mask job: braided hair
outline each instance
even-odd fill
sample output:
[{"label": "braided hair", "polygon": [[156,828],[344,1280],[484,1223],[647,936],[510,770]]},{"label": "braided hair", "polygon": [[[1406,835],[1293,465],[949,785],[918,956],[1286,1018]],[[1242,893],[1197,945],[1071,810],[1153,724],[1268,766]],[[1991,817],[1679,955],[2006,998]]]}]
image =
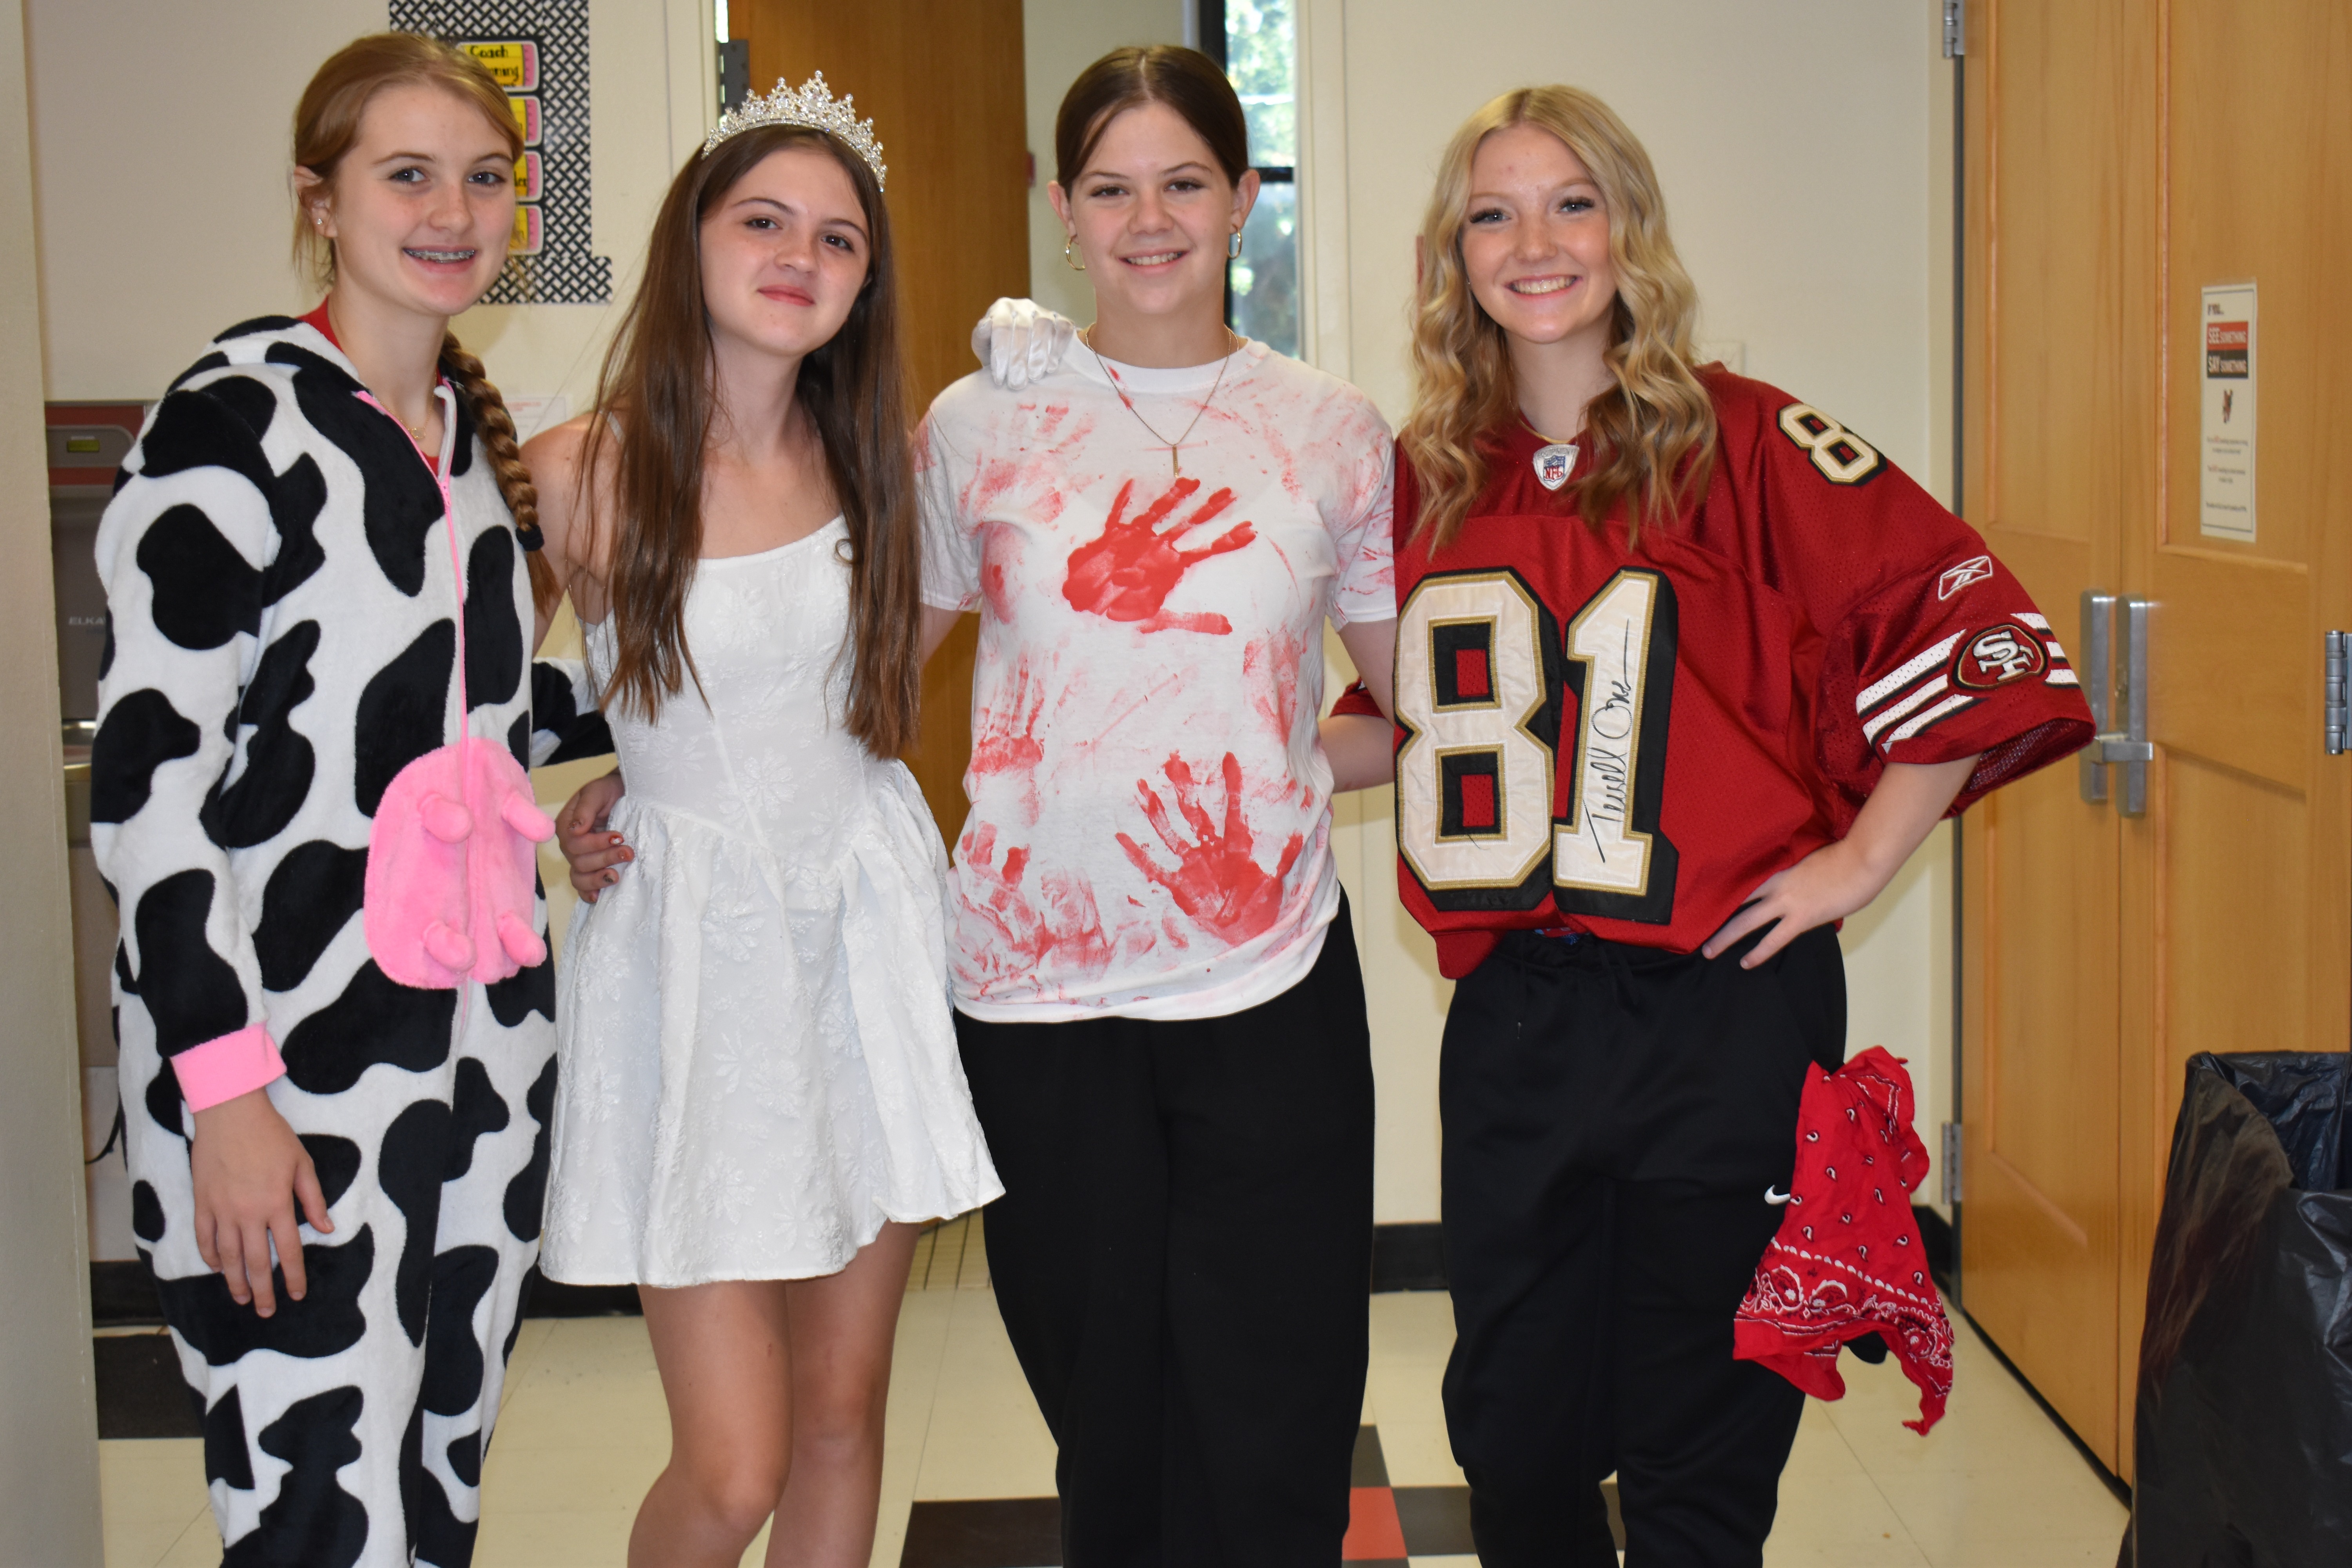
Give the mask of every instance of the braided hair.
[{"label": "braided hair", "polygon": [[515,424],[497,387],[488,378],[480,360],[463,348],[453,331],[446,334],[439,356],[440,366],[466,399],[502,496],[513,519],[516,531],[526,555],[534,606],[541,616],[551,615],[564,589],[541,552],[544,539],[539,524],[536,489],[519,448]]}]

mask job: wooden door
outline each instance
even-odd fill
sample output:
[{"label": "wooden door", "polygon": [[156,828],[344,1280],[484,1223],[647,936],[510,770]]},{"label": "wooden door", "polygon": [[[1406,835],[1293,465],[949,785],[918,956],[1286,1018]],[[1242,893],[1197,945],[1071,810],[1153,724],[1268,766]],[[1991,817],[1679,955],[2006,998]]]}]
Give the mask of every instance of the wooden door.
[{"label": "wooden door", "polygon": [[[2184,1060],[2198,1050],[2342,1049],[2352,1017],[2352,766],[2320,749],[2320,632],[2352,614],[2352,471],[2332,435],[2352,405],[2340,353],[2352,316],[2327,285],[2352,228],[2352,16],[2330,0],[2116,0],[2061,6],[2018,0],[1974,8],[1969,60],[1968,510],[2079,652],[2079,595],[2091,586],[2151,600],[2147,688],[2154,752],[2141,816],[2082,799],[2077,768],[2055,769],[1997,795],[1965,824],[1963,1299],[1969,1310],[2102,1459],[2127,1476],[2134,1378],[2147,1268]],[[2200,534],[2201,288],[2251,279],[2259,287],[2257,540],[2242,544]]]},{"label": "wooden door", "polygon": [[[1975,36],[1967,59],[1969,208],[1966,510],[1995,550],[2017,573],[2070,649],[2081,652],[2075,609],[2086,586],[2113,587],[2122,530],[2152,510],[2154,268],[2146,237],[2155,225],[2153,40],[2123,5],[2026,4],[1971,8]],[[1962,1272],[1965,1307],[2102,1458],[2115,1464],[2118,1432],[2118,820],[2112,806],[2084,803],[2071,762],[1999,792],[1964,820]]]},{"label": "wooden door", "polygon": [[[1019,0],[862,0],[851,5],[807,0],[736,0],[729,14],[737,37],[748,39],[750,85],[763,93],[781,79],[797,84],[820,68],[834,93],[854,95],[856,114],[872,118],[884,151],[914,418],[941,389],[977,367],[969,345],[971,325],[995,298],[1029,293],[1023,14]],[[969,706],[978,617],[967,616],[925,673],[921,740],[908,756],[946,838],[952,845],[966,810],[961,781],[970,749]]]},{"label": "wooden door", "polygon": [[[2126,536],[2122,584],[2156,602],[2149,641],[2152,763],[2147,816],[2124,825],[2124,1023],[2130,1051],[2124,1087],[2125,1344],[2135,1359],[2163,1170],[2188,1058],[2199,1051],[2345,1050],[2352,1020],[2352,757],[2328,757],[2322,747],[2322,633],[2352,626],[2352,455],[2344,433],[2352,416],[2352,311],[2344,300],[2345,258],[2352,240],[2352,9],[2338,0],[2187,0],[2168,6],[2159,29],[2165,202],[2159,237],[2162,462],[2157,507]],[[2208,285],[2256,284],[2256,539],[2242,543],[2200,532],[2202,292]]]}]

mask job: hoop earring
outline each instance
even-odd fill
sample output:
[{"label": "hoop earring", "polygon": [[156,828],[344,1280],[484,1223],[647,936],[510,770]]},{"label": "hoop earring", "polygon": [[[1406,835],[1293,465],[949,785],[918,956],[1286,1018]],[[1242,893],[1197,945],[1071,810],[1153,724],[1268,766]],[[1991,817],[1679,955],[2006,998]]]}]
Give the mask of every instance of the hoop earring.
[{"label": "hoop earring", "polygon": [[1066,264],[1075,270],[1083,272],[1087,269],[1084,262],[1074,258],[1073,253],[1075,239],[1073,236],[1069,240],[1066,241],[1065,255]]},{"label": "hoop earring", "polygon": [[1229,260],[1239,258],[1243,247],[1243,237],[1241,231],[1237,230],[1230,234],[1227,253]]}]

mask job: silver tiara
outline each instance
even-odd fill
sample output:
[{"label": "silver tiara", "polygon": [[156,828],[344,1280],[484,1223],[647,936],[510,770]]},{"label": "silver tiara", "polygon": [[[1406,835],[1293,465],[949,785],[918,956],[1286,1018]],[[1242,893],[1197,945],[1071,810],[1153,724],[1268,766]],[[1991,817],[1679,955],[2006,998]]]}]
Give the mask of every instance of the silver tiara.
[{"label": "silver tiara", "polygon": [[859,155],[874,174],[878,188],[885,185],[887,169],[882,158],[883,148],[873,133],[872,120],[857,121],[853,112],[854,95],[835,100],[819,70],[800,89],[788,89],[781,79],[766,97],[751,93],[738,108],[728,110],[707,136],[703,150],[705,155],[733,135],[764,125],[808,126],[836,137]]}]

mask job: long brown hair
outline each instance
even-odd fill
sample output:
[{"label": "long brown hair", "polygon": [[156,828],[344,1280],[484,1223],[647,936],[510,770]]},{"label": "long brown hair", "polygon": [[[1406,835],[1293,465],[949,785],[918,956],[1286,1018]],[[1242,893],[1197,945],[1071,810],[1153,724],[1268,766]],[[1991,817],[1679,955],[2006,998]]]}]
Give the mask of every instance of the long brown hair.
[{"label": "long brown hair", "polygon": [[1125,110],[1152,102],[1163,103],[1179,114],[1209,147],[1229,182],[1237,184],[1249,167],[1245,113],[1226,73],[1203,53],[1180,45],[1117,47],[1087,67],[1067,90],[1057,112],[1055,135],[1057,183],[1071,192],[1113,119]]},{"label": "long brown hair", "polygon": [[765,126],[739,133],[689,160],[674,179],[655,222],[641,282],[605,357],[579,472],[584,498],[609,449],[615,479],[608,520],[612,542],[607,584],[617,643],[611,699],[649,717],[695,673],[682,623],[685,602],[701,552],[703,463],[716,408],[699,246],[701,222],[740,179],[773,153],[792,147],[822,148],[849,174],[867,223],[870,248],[866,279],[840,331],[801,361],[794,396],[814,425],[849,535],[851,689],[844,727],[878,757],[899,752],[915,738],[919,686],[919,552],[890,225],[879,185],[861,157],[826,132],[799,126]]},{"label": "long brown hair", "polygon": [[1601,192],[1616,280],[1611,344],[1604,358],[1616,384],[1587,406],[1584,442],[1591,465],[1567,490],[1565,499],[1596,527],[1622,500],[1630,540],[1705,486],[1717,437],[1713,405],[1694,374],[1696,292],[1672,244],[1655,172],[1642,143],[1601,100],[1577,88],[1549,86],[1515,89],[1491,100],[1465,121],[1446,148],[1420,234],[1421,268],[1411,316],[1414,403],[1397,437],[1412,466],[1423,498],[1412,536],[1435,552],[1455,534],[1488,477],[1481,438],[1517,416],[1517,395],[1503,329],[1477,304],[1467,281],[1461,249],[1475,156],[1486,135],[1525,124],[1553,133],[1582,163]]},{"label": "long brown hair", "polygon": [[[387,32],[358,37],[321,64],[298,101],[293,126],[293,163],[317,178],[321,189],[331,186],[336,168],[357,141],[366,106],[381,89],[396,85],[419,84],[436,86],[480,110],[518,159],[524,149],[505,93],[476,58],[440,40],[411,33]],[[533,600],[541,615],[551,614],[562,596],[562,585],[535,549],[540,536],[536,491],[520,454],[512,417],[481,364],[449,331],[439,353],[440,367],[466,398],[498,485],[526,549]],[[294,255],[320,290],[331,289],[336,277],[333,243],[318,233],[298,200],[294,229]]]}]

